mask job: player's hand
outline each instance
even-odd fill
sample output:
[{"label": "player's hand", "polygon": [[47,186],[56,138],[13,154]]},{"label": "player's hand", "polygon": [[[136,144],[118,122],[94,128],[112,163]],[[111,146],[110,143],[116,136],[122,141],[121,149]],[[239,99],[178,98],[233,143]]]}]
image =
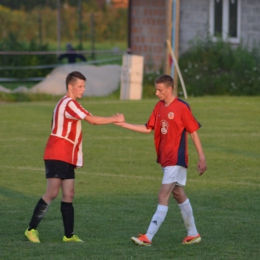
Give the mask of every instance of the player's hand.
[{"label": "player's hand", "polygon": [[126,122],[125,121],[125,119],[123,114],[116,113],[118,114],[112,116],[116,118],[116,120],[115,124],[120,123]]},{"label": "player's hand", "polygon": [[197,165],[197,170],[199,173],[199,175],[201,175],[206,171],[207,167],[205,159],[200,159]]}]

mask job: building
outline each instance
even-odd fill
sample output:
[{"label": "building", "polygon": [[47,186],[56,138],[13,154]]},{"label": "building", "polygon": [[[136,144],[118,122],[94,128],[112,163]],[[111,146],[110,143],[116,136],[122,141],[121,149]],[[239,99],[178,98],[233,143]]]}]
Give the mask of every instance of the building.
[{"label": "building", "polygon": [[171,43],[175,53],[182,53],[188,50],[190,46],[190,42],[197,37],[202,38],[210,35],[214,41],[220,38],[235,45],[242,44],[250,48],[260,43],[260,0],[162,0],[129,0],[129,33],[128,46],[133,54],[144,55],[145,71],[154,70],[158,70],[169,65],[166,43],[167,38]]}]

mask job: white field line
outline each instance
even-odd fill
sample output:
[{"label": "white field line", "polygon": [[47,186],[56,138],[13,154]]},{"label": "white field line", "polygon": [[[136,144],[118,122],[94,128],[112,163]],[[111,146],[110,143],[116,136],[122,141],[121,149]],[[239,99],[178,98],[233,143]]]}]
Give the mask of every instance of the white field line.
[{"label": "white field line", "polygon": [[[139,179],[148,180],[152,180],[161,181],[162,177],[163,176],[160,177],[142,176],[128,175],[118,174],[90,172],[79,171],[81,172],[77,174],[92,175],[106,177],[126,178]],[[260,187],[260,184],[244,182],[238,182],[226,181],[222,182],[211,180],[205,180],[201,179],[203,176],[198,177],[199,179],[195,180],[188,180],[188,182],[196,182],[210,184],[215,184],[219,183],[220,184],[239,185],[245,186]],[[2,166],[2,168],[6,168],[19,170],[38,171],[44,172],[44,168],[23,167],[22,166],[14,167],[16,166]]]},{"label": "white field line", "polygon": [[[86,135],[85,137],[84,135],[84,141],[83,141],[84,143],[86,139],[87,141],[92,140],[125,140],[151,140],[153,139],[153,135],[148,136],[146,135],[127,136],[103,136],[97,137],[91,136]],[[28,138],[23,137],[19,138],[20,137],[14,138],[9,138],[11,139],[6,138],[0,139],[0,142],[8,142],[9,144],[13,141],[14,141],[16,145],[17,142],[28,142],[28,139],[30,142],[34,141],[38,141],[43,139],[41,138],[32,138],[28,136]],[[46,140],[48,136],[49,135],[46,135]],[[215,134],[214,136],[216,136]]]},{"label": "white field line", "polygon": [[[151,139],[153,138],[153,134],[149,135],[136,134],[135,136],[129,136],[125,135],[119,136],[120,135],[114,136],[90,136],[86,133],[84,137],[84,140],[116,140],[120,139],[125,140],[123,139],[130,140],[140,140]],[[0,138],[0,142],[9,142],[9,143],[13,141],[21,141],[21,142],[30,140],[31,141],[35,141],[42,140],[42,138],[35,138],[17,137],[12,139],[6,138]],[[243,133],[239,134],[233,133],[235,134],[229,134],[228,137],[244,137],[248,138],[253,137],[258,137],[260,136],[260,132],[258,133]],[[227,138],[226,134],[211,134],[201,133],[200,136],[203,137],[214,137]]]}]

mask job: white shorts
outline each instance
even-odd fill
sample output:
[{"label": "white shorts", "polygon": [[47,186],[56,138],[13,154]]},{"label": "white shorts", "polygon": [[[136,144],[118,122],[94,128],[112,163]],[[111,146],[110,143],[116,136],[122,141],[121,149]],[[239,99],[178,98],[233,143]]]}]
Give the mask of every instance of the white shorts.
[{"label": "white shorts", "polygon": [[176,183],[176,185],[180,186],[184,186],[186,185],[187,175],[187,169],[184,167],[176,165],[177,166],[172,166],[162,167],[163,173],[162,185],[163,184],[167,184]]}]

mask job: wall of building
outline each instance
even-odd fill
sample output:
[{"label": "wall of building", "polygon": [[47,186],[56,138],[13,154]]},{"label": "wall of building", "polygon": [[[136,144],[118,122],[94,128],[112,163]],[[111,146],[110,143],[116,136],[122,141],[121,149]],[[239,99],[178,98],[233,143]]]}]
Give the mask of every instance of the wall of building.
[{"label": "wall of building", "polygon": [[[181,0],[180,13],[180,53],[182,53],[189,49],[191,41],[197,37],[206,37],[209,29],[209,0]],[[255,44],[259,46],[260,42],[260,0],[241,0],[241,23],[240,30],[241,44],[251,48]]]},{"label": "wall of building", "polygon": [[209,15],[209,0],[180,0],[180,27],[179,32],[180,36],[179,41],[179,50],[180,54],[188,50],[190,46],[189,42],[195,38],[195,37],[199,37],[207,35],[208,31]]},{"label": "wall of building", "polygon": [[[165,60],[165,44],[167,32],[167,23],[166,19],[167,7],[166,1],[158,0],[132,0],[131,11],[132,15],[130,20],[131,36],[130,40],[131,50],[133,54],[142,55],[144,56],[145,69],[147,71],[151,70],[155,71],[161,68],[163,68]],[[179,52],[180,55],[190,48],[190,42],[196,38],[206,37],[209,32],[209,0],[180,0],[180,7]],[[241,44],[251,47],[255,44],[260,44],[260,0],[241,0]]]},{"label": "wall of building", "polygon": [[144,56],[145,71],[154,70],[158,70],[163,67],[165,55],[165,51],[166,27],[166,4],[162,4],[167,1],[155,0],[132,0],[131,21],[131,51],[133,54],[142,55]]},{"label": "wall of building", "polygon": [[259,47],[260,45],[260,1],[258,0],[242,0],[241,3],[241,34],[242,44],[247,46],[251,48],[256,43]]}]

